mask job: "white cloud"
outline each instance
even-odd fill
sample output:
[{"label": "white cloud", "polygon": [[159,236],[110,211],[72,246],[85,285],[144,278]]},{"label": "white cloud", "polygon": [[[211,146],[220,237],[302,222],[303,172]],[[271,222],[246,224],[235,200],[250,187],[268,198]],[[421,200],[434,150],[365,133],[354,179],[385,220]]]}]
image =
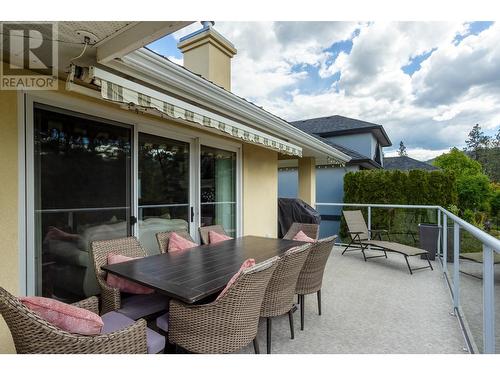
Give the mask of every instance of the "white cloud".
[{"label": "white cloud", "polygon": [[[382,23],[328,22],[311,23],[307,22],[282,23],[264,22],[232,23],[223,22],[215,24],[216,29],[233,42],[238,50],[232,64],[233,73],[232,90],[289,121],[338,114],[382,124],[395,145],[402,139],[410,150],[422,150],[415,154],[421,159],[430,155],[430,149],[439,152],[453,145],[461,146],[472,126],[478,122],[484,129],[493,129],[500,124],[500,50],[500,25],[495,25],[477,35],[468,35],[458,45],[453,42],[456,35],[467,35],[468,24],[456,22],[404,22]],[[315,90],[310,86],[304,91],[302,84],[315,80],[328,79],[339,71],[341,79],[328,89]],[[411,59],[434,49],[430,57],[421,64],[421,69],[410,76],[404,73],[401,68],[409,63]],[[333,61],[333,55],[327,49],[337,42],[352,38],[353,46],[350,54],[342,52]],[[304,66],[316,67],[317,73],[310,69],[306,72]],[[352,37],[355,29],[360,29],[358,36]]]},{"label": "white cloud", "polygon": [[470,35],[465,38],[457,45],[450,43],[441,47],[426,61],[422,65],[422,69],[415,73],[413,80],[418,103],[424,105],[432,106],[436,104],[447,104],[459,101],[476,88],[481,88],[481,93],[493,92],[498,95],[500,91],[500,48],[500,24],[495,24],[478,35]]},{"label": "white cloud", "polygon": [[[407,149],[407,153],[409,157],[422,161],[425,161],[436,158],[436,157],[445,153],[449,152],[449,148],[445,149],[434,150],[419,148],[412,149]],[[384,156],[391,157],[398,156],[397,150],[393,150],[388,152],[384,152]]]},{"label": "white cloud", "polygon": [[238,53],[233,59],[232,66],[232,90],[238,94],[261,103],[271,97],[277,100],[276,92],[284,90],[298,84],[307,77],[307,72],[294,70],[294,67],[308,65],[318,66],[330,56],[326,49],[334,42],[350,38],[354,30],[358,27],[358,23],[350,22],[242,22],[235,23],[221,22],[216,24],[215,28],[236,46]]}]

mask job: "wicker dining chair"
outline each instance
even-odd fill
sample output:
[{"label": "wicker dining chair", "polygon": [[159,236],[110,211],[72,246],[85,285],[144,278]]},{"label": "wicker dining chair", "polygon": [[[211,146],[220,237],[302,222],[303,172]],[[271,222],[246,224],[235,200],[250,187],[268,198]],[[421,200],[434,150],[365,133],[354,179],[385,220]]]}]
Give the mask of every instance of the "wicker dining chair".
[{"label": "wicker dining chair", "polygon": [[278,258],[275,257],[244,270],[234,283],[229,287],[223,296],[211,303],[200,305],[188,305],[176,300],[170,301],[169,341],[191,352],[200,353],[229,353],[234,352],[244,347],[253,341],[255,353],[259,354],[259,348],[257,337],[260,311],[266,288],[271,277],[277,265]]},{"label": "wicker dining chair", "polygon": [[289,319],[291,339],[294,339],[293,311],[294,305],[294,299],[297,281],[302,268],[311,248],[311,244],[310,243],[290,249],[279,260],[276,268],[269,282],[263,301],[261,309],[260,316],[266,318],[267,328],[267,353],[271,354],[272,336],[272,318],[280,315],[288,314]]},{"label": "wicker dining chair", "polygon": [[168,246],[170,237],[174,232],[180,236],[192,242],[196,242],[195,241],[190,235],[187,231],[181,230],[183,231],[174,231],[160,232],[156,233],[156,236],[158,244],[160,251],[160,253],[167,253],[168,251]]},{"label": "wicker dining chair", "polygon": [[311,238],[317,240],[319,236],[319,225],[317,224],[298,223],[294,222],[284,236],[283,239],[292,240],[295,236],[297,234],[301,231],[306,235]]},{"label": "wicker dining chair", "polygon": [[220,234],[228,236],[227,235],[227,234],[222,226],[223,225],[211,225],[213,226],[209,226],[199,227],[199,232],[202,243],[203,244],[209,244],[209,232],[212,231],[216,232]]},{"label": "wicker dining chair", "polygon": [[134,295],[123,298],[119,289],[109,286],[106,282],[106,272],[100,268],[107,264],[107,258],[110,253],[122,255],[130,257],[143,257],[147,255],[146,252],[135,237],[126,237],[124,238],[105,240],[100,240],[91,242],[91,254],[99,287],[101,291],[101,314],[117,310],[134,320],[146,316],[158,314],[168,308],[168,301],[165,297],[158,294],[152,294]]},{"label": "wicker dining chair", "polygon": [[[120,330],[111,333],[88,336],[66,332],[46,321],[19,301],[19,300],[0,286],[0,311],[12,335],[17,354],[142,354],[147,354],[147,332],[146,321],[142,319]],[[98,313],[98,297],[90,297],[73,305]]]},{"label": "wicker dining chair", "polygon": [[295,292],[299,297],[301,321],[301,331],[304,327],[305,294],[317,293],[318,307],[318,312],[321,316],[321,290],[324,270],[330,254],[338,235],[334,235],[320,240],[312,244],[308,255],[298,278]]}]

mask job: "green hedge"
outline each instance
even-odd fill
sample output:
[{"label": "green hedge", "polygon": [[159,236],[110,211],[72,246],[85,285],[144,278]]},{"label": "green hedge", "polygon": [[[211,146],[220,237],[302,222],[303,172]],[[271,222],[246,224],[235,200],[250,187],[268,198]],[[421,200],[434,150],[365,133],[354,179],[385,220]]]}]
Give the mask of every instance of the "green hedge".
[{"label": "green hedge", "polygon": [[[370,170],[371,171],[348,172],[344,178],[344,203],[404,204],[413,205],[439,205],[445,207],[457,204],[457,193],[455,176],[451,173],[440,171],[428,171],[414,170],[409,172],[382,170]],[[419,222],[435,222],[436,210],[382,209],[372,208],[372,229],[388,229],[394,233],[406,233],[410,231],[417,232]],[[399,241],[411,243],[413,238],[403,234]],[[345,238],[346,230],[342,217],[341,236]],[[367,209],[362,209],[364,214],[366,219]]]}]

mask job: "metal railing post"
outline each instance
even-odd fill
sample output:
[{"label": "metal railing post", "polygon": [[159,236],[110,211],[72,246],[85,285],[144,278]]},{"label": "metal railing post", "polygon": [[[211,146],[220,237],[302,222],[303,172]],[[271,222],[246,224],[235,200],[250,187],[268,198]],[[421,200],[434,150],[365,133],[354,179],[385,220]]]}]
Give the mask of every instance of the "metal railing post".
[{"label": "metal railing post", "polygon": [[367,223],[368,227],[368,239],[371,239],[371,206],[368,206],[368,225]]},{"label": "metal railing post", "polygon": [[443,213],[443,248],[443,261],[442,261],[444,273],[447,274],[447,231],[447,215]]},{"label": "metal railing post", "polygon": [[456,223],[454,223],[454,262],[453,285],[453,295],[454,309],[458,309],[460,301],[460,283],[459,276],[460,266],[459,262],[460,244],[460,226]]},{"label": "metal railing post", "polygon": [[438,260],[441,260],[441,265],[442,263],[442,262],[441,255],[442,257],[441,250],[441,240],[442,234],[441,236],[442,231],[441,222],[441,212],[438,208],[437,213],[437,217],[438,233],[437,250]]},{"label": "metal railing post", "polygon": [[495,309],[494,286],[494,250],[484,245],[483,246],[483,349],[484,354],[495,354]]}]

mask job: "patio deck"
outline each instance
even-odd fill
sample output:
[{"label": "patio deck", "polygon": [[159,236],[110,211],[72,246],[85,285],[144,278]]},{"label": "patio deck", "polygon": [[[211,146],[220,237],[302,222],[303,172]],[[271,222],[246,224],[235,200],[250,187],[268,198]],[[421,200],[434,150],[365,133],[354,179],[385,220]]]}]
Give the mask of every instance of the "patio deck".
[{"label": "patio deck", "polygon": [[[465,343],[457,319],[450,315],[452,308],[451,298],[442,274],[437,270],[438,264],[432,261],[435,271],[422,270],[410,275],[402,255],[388,253],[388,259],[378,258],[364,262],[360,252],[352,252],[341,255],[342,247],[334,247],[326,268],[322,289],[323,315],[317,316],[317,304],[315,295],[306,296],[305,330],[300,332],[300,314],[298,310],[294,315],[295,323],[295,339],[290,341],[288,320],[287,316],[273,319],[273,353],[417,353],[464,353]],[[265,320],[262,320],[259,331],[259,341],[261,352],[265,353],[266,347]],[[425,261],[414,257],[409,259],[413,266],[425,265]],[[253,345],[244,348],[240,353],[253,353]]]}]

